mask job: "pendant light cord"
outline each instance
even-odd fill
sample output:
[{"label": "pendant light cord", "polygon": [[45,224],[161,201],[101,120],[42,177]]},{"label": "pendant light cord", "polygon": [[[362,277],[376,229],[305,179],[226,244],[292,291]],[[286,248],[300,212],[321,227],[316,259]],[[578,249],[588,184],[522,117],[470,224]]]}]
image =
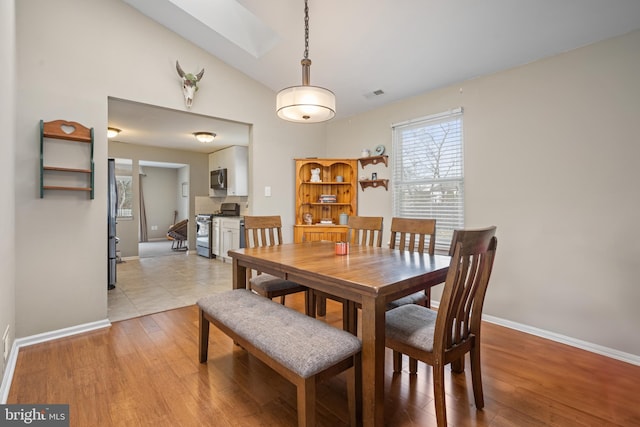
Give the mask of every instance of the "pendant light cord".
[{"label": "pendant light cord", "polygon": [[308,59],[309,51],[309,15],[308,2],[309,1],[305,0],[305,10],[304,8],[305,17],[304,21],[305,27],[305,42],[304,59]]}]

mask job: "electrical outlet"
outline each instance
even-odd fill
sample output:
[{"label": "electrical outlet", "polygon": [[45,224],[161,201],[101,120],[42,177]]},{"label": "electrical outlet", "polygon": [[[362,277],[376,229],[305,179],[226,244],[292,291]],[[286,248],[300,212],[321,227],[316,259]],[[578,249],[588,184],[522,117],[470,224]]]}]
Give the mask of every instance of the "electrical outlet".
[{"label": "electrical outlet", "polygon": [[152,231],[154,231],[158,230],[158,226],[156,225],[152,225],[151,228]]},{"label": "electrical outlet", "polygon": [[2,342],[3,340],[3,359],[6,363],[9,353],[9,335],[10,325],[7,325],[5,332],[4,331]]}]

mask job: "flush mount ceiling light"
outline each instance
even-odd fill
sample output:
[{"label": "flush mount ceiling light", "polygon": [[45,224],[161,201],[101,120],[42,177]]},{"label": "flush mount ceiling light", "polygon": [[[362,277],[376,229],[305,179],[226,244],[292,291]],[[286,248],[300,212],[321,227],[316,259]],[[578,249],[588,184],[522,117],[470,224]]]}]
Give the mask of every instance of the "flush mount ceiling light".
[{"label": "flush mount ceiling light", "polygon": [[209,143],[213,141],[216,136],[216,134],[215,133],[207,132],[195,132],[193,134],[198,141],[202,143]]},{"label": "flush mount ceiling light", "polygon": [[277,94],[276,107],[278,117],[285,120],[302,123],[316,123],[326,121],[332,119],[335,115],[335,95],[331,91],[324,88],[310,85],[310,69],[311,61],[308,57],[309,46],[309,24],[308,1],[305,0],[305,46],[304,57],[301,61],[302,69],[302,85],[285,88]]},{"label": "flush mount ceiling light", "polygon": [[107,134],[108,138],[112,138],[118,135],[121,131],[121,130],[116,128],[110,127],[108,127],[108,131]]}]

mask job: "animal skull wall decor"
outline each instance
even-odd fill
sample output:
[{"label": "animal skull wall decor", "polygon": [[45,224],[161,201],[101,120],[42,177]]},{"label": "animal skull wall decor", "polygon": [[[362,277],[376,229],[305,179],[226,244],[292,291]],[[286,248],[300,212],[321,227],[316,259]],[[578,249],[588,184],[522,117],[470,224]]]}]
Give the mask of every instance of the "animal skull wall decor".
[{"label": "animal skull wall decor", "polygon": [[176,67],[178,74],[182,79],[182,88],[185,99],[186,108],[190,108],[192,106],[193,100],[195,93],[198,89],[197,83],[200,81],[203,76],[204,72],[204,67],[199,73],[195,75],[191,73],[185,73],[180,66],[178,61],[176,61]]}]

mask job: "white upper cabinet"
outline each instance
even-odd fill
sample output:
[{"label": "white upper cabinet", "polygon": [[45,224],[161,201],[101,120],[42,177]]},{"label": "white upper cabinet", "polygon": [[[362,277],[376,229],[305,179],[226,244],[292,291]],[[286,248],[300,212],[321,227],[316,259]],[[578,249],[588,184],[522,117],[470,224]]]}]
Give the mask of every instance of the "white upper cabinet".
[{"label": "white upper cabinet", "polygon": [[227,169],[227,187],[226,194],[224,191],[209,189],[209,196],[248,196],[248,147],[244,146],[233,146],[214,152],[209,155],[209,171],[220,169]]}]

